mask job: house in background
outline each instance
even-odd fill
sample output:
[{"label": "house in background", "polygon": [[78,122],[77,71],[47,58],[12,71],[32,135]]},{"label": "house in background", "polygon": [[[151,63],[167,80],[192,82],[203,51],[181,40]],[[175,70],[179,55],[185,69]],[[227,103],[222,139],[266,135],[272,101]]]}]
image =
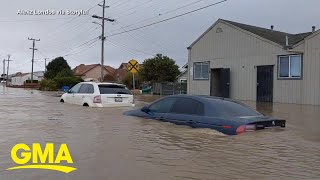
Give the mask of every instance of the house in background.
[{"label": "house in background", "polygon": [[127,75],[129,73],[127,69],[128,63],[122,63],[119,67],[118,69],[115,69],[115,73],[114,74],[115,80],[119,83],[121,83]]},{"label": "house in background", "polygon": [[123,69],[127,70],[128,64],[129,63],[121,63],[121,64],[118,69]]},{"label": "house in background", "polygon": [[181,74],[177,77],[177,81],[181,83],[187,83],[188,75],[188,64],[186,64],[182,67],[182,71]]},{"label": "house in background", "polygon": [[[11,77],[11,85],[14,86],[23,86],[26,82],[27,80],[31,80],[31,73],[17,73]],[[39,81],[38,75],[37,77],[34,73],[33,78],[33,80]]]},{"label": "house in background", "polygon": [[[92,80],[95,81],[100,81],[101,79],[101,64],[94,64],[88,65],[80,64],[80,65],[74,68],[73,71],[75,75],[81,77],[83,80],[88,81]],[[113,78],[113,75],[115,71],[115,69],[109,66],[104,66],[103,71],[106,80],[107,77],[107,79],[111,77]]]},{"label": "house in background", "polygon": [[188,47],[188,93],[192,94],[218,96],[228,97],[239,100],[286,103],[320,105],[320,31],[310,27],[311,32],[296,34],[292,34],[284,32],[276,31],[272,25],[270,29],[219,19],[213,25]]},{"label": "house in background", "polygon": [[34,75],[38,77],[38,81],[42,81],[44,78],[44,73],[46,72],[42,71],[38,71],[34,72]]}]

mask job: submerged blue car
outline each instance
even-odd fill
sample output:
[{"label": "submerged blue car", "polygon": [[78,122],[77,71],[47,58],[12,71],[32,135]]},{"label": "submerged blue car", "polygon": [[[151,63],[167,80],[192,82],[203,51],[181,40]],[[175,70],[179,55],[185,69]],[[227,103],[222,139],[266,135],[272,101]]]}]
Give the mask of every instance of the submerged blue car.
[{"label": "submerged blue car", "polygon": [[207,96],[178,95],[164,97],[158,100],[149,105],[137,110],[131,110],[124,113],[123,115],[140,117],[153,119],[166,122],[170,122],[179,125],[186,125],[195,128],[210,128],[221,132],[228,135],[234,135],[250,131],[254,131],[274,127],[280,127],[284,128],[286,125],[286,121],[284,120],[266,116],[239,102],[230,99]]}]

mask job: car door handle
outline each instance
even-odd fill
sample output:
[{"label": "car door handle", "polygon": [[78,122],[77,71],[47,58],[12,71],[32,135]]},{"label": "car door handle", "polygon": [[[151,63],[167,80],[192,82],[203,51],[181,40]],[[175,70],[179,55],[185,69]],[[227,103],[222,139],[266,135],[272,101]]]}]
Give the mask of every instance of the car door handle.
[{"label": "car door handle", "polygon": [[82,98],[85,98],[85,96],[82,96]]}]

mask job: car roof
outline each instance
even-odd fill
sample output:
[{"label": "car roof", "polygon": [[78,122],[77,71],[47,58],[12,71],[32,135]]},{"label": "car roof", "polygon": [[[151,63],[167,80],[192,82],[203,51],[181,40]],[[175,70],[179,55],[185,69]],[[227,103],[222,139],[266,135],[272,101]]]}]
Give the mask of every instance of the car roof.
[{"label": "car roof", "polygon": [[168,97],[175,97],[179,98],[183,97],[190,98],[197,100],[205,104],[209,105],[209,107],[214,104],[214,101],[226,101],[231,102],[244,106],[253,110],[254,110],[253,108],[241,102],[231,99],[222,97],[218,97],[205,95],[189,95],[185,94],[183,95],[173,95],[164,97],[164,98]]},{"label": "car roof", "polygon": [[181,95],[176,95],[166,96],[169,97],[184,97],[196,99],[201,101],[216,100],[222,100],[229,101],[233,102],[238,103],[237,101],[227,98],[219,97],[212,96],[202,95],[190,95],[185,94]]},{"label": "car roof", "polygon": [[79,84],[85,84],[100,85],[112,85],[125,86],[124,84],[113,83],[105,82],[82,82]]}]

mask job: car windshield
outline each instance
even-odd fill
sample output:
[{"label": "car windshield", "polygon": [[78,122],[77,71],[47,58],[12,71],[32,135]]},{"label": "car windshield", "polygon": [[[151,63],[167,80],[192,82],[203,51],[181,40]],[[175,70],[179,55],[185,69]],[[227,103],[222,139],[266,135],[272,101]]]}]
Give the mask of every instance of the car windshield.
[{"label": "car windshield", "polygon": [[100,92],[100,94],[132,94],[130,90],[128,90],[125,86],[117,85],[98,85]]},{"label": "car windshield", "polygon": [[209,114],[212,116],[223,117],[234,117],[253,116],[259,116],[263,115],[258,112],[245,105],[237,103],[230,101],[218,99],[210,99],[211,104],[211,108],[209,112]]}]

